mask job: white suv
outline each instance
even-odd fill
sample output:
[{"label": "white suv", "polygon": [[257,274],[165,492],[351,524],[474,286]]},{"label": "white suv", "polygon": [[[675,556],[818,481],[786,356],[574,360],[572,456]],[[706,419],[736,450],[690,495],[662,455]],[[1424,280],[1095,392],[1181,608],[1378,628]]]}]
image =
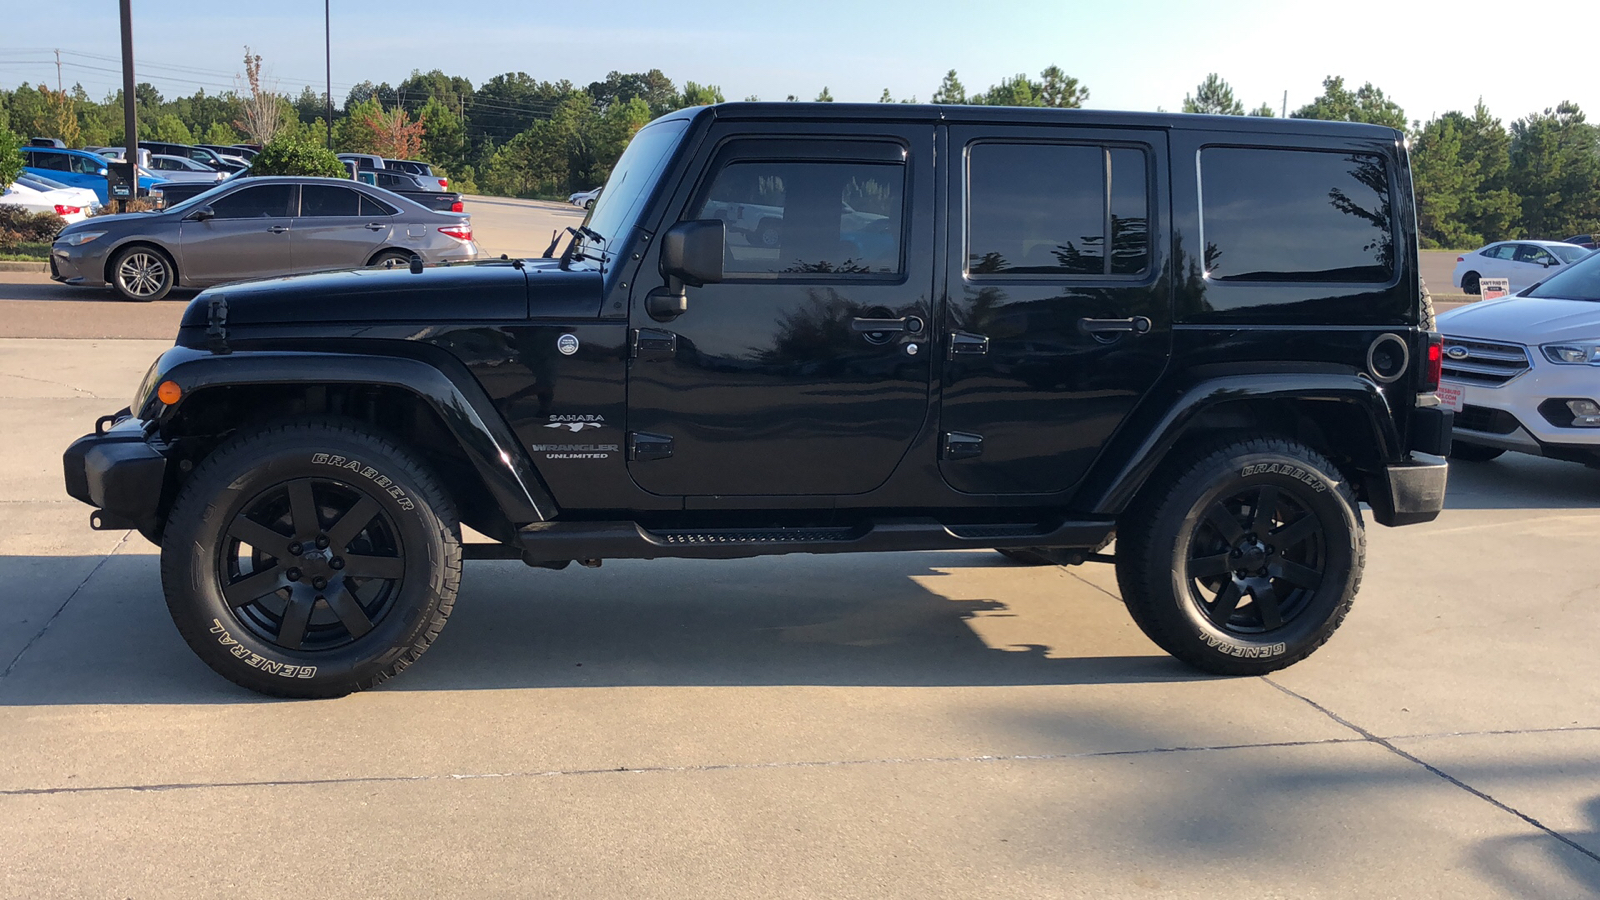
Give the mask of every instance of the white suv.
[{"label": "white suv", "polygon": [[1454,458],[1470,461],[1490,460],[1509,450],[1600,465],[1600,257],[1599,253],[1581,261],[1522,294],[1454,309],[1438,316],[1437,329],[1444,334],[1443,379],[1438,393],[1443,405],[1455,411]]}]

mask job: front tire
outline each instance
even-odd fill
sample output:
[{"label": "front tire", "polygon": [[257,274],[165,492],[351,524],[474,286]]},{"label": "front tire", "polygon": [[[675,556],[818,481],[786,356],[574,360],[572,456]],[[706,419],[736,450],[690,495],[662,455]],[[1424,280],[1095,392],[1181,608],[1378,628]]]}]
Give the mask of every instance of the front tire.
[{"label": "front tire", "polygon": [[160,251],[148,246],[135,246],[121,250],[114,259],[111,268],[111,282],[114,289],[123,299],[141,302],[155,301],[164,298],[175,284],[176,274],[170,259]]},{"label": "front tire", "polygon": [[1347,614],[1358,588],[1364,566],[1364,528],[1355,497],[1336,467],[1314,450],[1290,439],[1240,438],[1204,445],[1170,464],[1152,480],[1120,522],[1116,577],[1134,622],[1163,650],[1198,669],[1218,675],[1262,675],[1303,660],[1329,639]]},{"label": "front tire", "polygon": [[335,697],[374,686],[414,663],[437,637],[453,607],[461,572],[459,526],[453,507],[429,470],[394,442],[347,421],[294,420],[235,435],[203,460],[179,492],[162,538],[161,567],[168,609],[187,644],[219,674],[245,687],[272,696],[303,698]]}]

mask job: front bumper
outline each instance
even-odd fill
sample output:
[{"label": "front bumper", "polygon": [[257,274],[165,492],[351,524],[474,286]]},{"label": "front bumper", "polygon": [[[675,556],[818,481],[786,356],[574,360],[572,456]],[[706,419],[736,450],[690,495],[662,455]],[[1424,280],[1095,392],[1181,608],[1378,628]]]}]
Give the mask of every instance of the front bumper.
[{"label": "front bumper", "polygon": [[57,242],[52,245],[50,256],[50,273],[53,280],[71,285],[90,286],[102,286],[106,284],[104,276],[105,258],[96,245],[100,241],[92,241],[86,244],[75,246]]},{"label": "front bumper", "polygon": [[1462,390],[1463,411],[1456,416],[1454,438],[1467,443],[1559,459],[1589,462],[1600,459],[1600,428],[1559,425],[1549,419],[1541,410],[1550,400],[1589,399],[1600,401],[1600,380],[1595,369],[1587,366],[1559,366],[1535,358],[1528,370],[1503,384],[1493,386],[1454,381],[1445,383]]},{"label": "front bumper", "polygon": [[64,452],[63,465],[67,494],[99,510],[92,519],[94,527],[104,529],[135,528],[148,538],[156,541],[160,530],[159,515],[168,462],[160,449],[148,441],[143,423],[123,411],[111,427],[79,438]]}]

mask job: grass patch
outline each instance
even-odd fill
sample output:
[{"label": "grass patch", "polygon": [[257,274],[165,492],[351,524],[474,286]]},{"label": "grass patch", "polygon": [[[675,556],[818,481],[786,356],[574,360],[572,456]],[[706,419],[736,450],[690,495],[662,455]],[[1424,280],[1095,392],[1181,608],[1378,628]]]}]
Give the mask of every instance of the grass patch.
[{"label": "grass patch", "polygon": [[49,255],[51,244],[47,242],[20,242],[15,244],[5,245],[0,245],[0,260],[13,261],[46,261]]}]

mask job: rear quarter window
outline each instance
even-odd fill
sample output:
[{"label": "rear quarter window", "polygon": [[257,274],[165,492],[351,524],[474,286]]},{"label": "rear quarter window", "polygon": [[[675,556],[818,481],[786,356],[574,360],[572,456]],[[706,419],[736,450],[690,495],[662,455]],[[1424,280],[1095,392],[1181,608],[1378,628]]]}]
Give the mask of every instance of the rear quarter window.
[{"label": "rear quarter window", "polygon": [[1200,152],[1201,220],[1206,275],[1217,281],[1386,284],[1394,280],[1396,247],[1390,176],[1383,158],[1375,154],[1275,148],[1207,147]]}]

